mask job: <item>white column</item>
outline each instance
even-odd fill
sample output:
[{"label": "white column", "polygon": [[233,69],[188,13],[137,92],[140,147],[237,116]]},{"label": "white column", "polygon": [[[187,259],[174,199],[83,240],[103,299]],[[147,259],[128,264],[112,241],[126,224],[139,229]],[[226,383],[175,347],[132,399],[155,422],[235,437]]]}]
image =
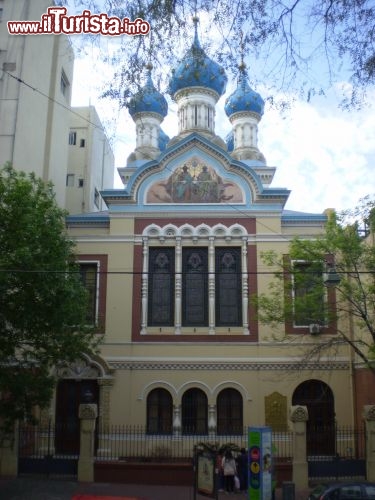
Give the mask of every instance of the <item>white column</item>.
[{"label": "white column", "polygon": [[217,424],[216,405],[212,404],[210,404],[208,408],[208,427],[209,435],[212,436],[216,436],[217,426]]},{"label": "white column", "polygon": [[173,433],[176,437],[177,436],[181,435],[181,409],[180,405],[175,405],[173,409]]},{"label": "white column", "polygon": [[141,305],[142,309],[141,314],[141,335],[147,334],[147,327],[148,305],[148,265],[149,257],[148,242],[148,238],[144,236],[143,241],[143,263],[142,274],[141,297],[141,301],[142,301]]},{"label": "white column", "polygon": [[209,309],[209,334],[215,334],[215,256],[214,241],[214,237],[209,237],[208,260],[208,287],[209,299],[208,303]]},{"label": "white column", "polygon": [[248,285],[247,262],[247,237],[243,237],[242,240],[242,311],[243,333],[245,336],[250,334],[249,328],[248,317]]},{"label": "white column", "polygon": [[175,258],[175,334],[181,334],[181,315],[181,311],[182,281],[182,258],[181,237],[176,237]]}]

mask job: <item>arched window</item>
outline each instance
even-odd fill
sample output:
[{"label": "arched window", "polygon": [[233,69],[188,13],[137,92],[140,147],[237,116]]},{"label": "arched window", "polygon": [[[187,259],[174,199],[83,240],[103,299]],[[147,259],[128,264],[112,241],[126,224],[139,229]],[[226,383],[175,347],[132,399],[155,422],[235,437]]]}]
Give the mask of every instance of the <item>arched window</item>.
[{"label": "arched window", "polygon": [[207,417],[207,398],[204,392],[199,389],[189,389],[184,394],[182,398],[182,432],[184,435],[191,434],[189,435],[206,434],[208,430]]},{"label": "arched window", "polygon": [[217,398],[217,433],[220,435],[234,435],[243,433],[243,402],[241,394],[236,389],[227,388],[220,392]]},{"label": "arched window", "polygon": [[335,451],[335,423],[334,398],[332,390],[325,382],[318,380],[309,380],[300,384],[295,390],[292,397],[292,404],[306,406],[308,411],[308,419],[306,428],[307,436],[307,451],[308,455],[333,455]]},{"label": "arched window", "polygon": [[160,389],[155,389],[150,392],[147,398],[147,433],[152,434],[172,434],[172,419],[173,407],[172,398],[169,392],[165,389],[159,388]]}]

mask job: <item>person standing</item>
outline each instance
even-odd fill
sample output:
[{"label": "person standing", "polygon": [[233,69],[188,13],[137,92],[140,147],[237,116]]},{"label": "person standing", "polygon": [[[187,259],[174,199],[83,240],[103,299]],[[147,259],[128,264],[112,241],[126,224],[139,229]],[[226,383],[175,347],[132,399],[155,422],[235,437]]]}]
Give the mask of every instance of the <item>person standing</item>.
[{"label": "person standing", "polygon": [[246,450],[245,448],[241,448],[240,453],[237,458],[237,465],[238,475],[240,483],[240,490],[243,491],[247,491],[248,487],[248,459],[247,455]]},{"label": "person standing", "polygon": [[237,472],[235,460],[230,450],[226,450],[222,463],[223,467],[224,481],[225,491],[228,493],[234,493],[234,477]]}]

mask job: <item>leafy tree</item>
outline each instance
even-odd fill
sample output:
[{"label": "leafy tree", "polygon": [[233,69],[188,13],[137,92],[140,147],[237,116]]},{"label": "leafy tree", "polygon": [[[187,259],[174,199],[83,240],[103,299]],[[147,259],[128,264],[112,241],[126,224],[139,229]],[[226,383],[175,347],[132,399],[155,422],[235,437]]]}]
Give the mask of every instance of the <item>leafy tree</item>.
[{"label": "leafy tree", "polygon": [[[268,292],[254,298],[261,323],[273,326],[295,324],[319,324],[322,334],[333,321],[337,326],[337,335],[320,335],[313,346],[309,345],[305,354],[306,358],[313,358],[328,350],[332,352],[341,345],[345,344],[350,346],[364,363],[374,369],[372,362],[375,354],[375,243],[373,238],[375,229],[375,200],[364,198],[356,209],[337,214],[333,211],[329,214],[325,232],[314,240],[299,238],[295,238],[290,244],[288,257],[277,255],[273,250],[262,255],[263,261],[276,272],[270,282]],[[326,276],[336,270],[340,281],[335,287],[335,298],[323,301]],[[300,272],[301,267],[295,266],[294,262],[306,264],[305,272]],[[291,338],[283,332],[280,337],[287,341]]]},{"label": "leafy tree", "polygon": [[0,422],[6,429],[17,419],[31,419],[35,405],[45,407],[49,403],[55,382],[52,370],[54,366],[74,361],[94,346],[93,334],[84,326],[87,300],[86,291],[81,283],[78,269],[74,263],[73,245],[65,233],[65,212],[57,206],[52,187],[33,175],[16,171],[8,164],[0,170]]},{"label": "leafy tree", "polygon": [[[121,0],[60,0],[60,4],[67,5],[72,12],[80,12],[87,7],[93,13],[107,12],[108,16],[127,17],[131,21],[140,18],[150,22],[151,30],[148,36],[120,37],[103,58],[115,67],[115,74],[104,94],[121,101],[142,82],[141,74],[145,64],[151,60],[162,90],[166,90],[169,74],[165,67],[172,68],[191,43],[193,30],[191,19],[196,14],[200,17],[203,33],[201,40],[208,54],[212,54],[219,62],[236,74],[241,51],[246,57],[253,83],[259,81],[264,85],[271,85],[267,93],[275,98],[279,92],[295,93],[308,100],[315,94],[321,94],[332,85],[350,81],[351,85],[343,84],[342,104],[349,107],[363,104],[368,89],[375,83],[375,51],[374,46],[375,6],[371,0],[252,0],[238,0],[234,3],[230,0],[139,0],[128,2]],[[84,51],[91,46],[85,37],[83,45],[74,37],[77,52]],[[107,45],[100,37],[91,36],[91,44],[99,44],[102,51]]]}]

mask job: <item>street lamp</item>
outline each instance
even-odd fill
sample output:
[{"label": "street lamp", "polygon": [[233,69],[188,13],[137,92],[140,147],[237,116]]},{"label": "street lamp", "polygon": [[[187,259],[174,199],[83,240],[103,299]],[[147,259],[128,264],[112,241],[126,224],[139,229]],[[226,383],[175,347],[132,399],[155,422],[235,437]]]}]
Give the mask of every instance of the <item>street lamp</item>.
[{"label": "street lamp", "polygon": [[323,282],[326,287],[334,287],[339,285],[341,280],[340,276],[337,272],[335,266],[332,264],[328,264],[327,263],[325,272],[323,274]]}]

